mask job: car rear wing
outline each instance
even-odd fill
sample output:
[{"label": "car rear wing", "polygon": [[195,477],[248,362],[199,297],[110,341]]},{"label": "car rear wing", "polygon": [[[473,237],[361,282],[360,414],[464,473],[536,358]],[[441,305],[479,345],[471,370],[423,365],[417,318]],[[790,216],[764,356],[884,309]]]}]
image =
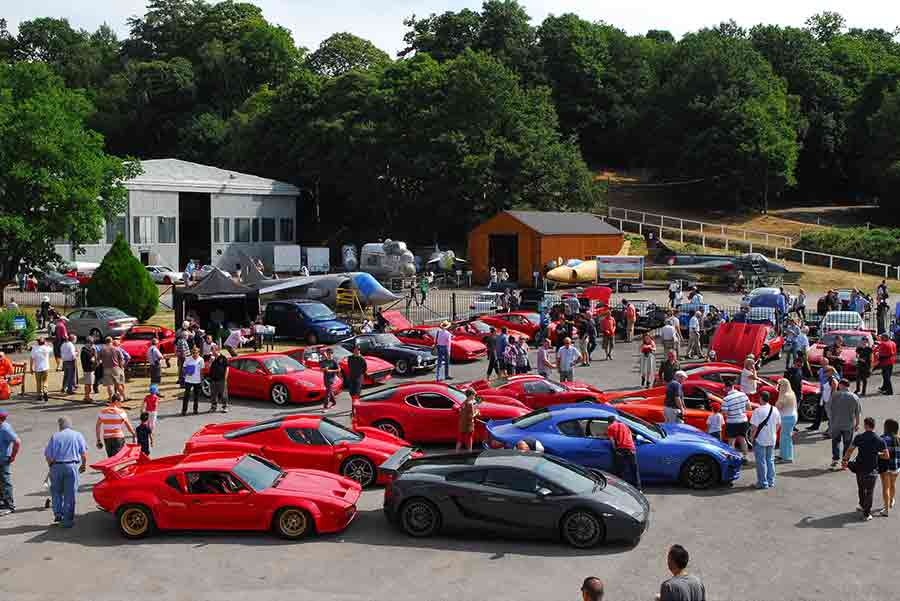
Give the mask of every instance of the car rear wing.
[{"label": "car rear wing", "polygon": [[399,449],[377,468],[386,476],[393,478],[397,477],[405,464],[412,456],[416,450],[412,446]]},{"label": "car rear wing", "polygon": [[109,458],[93,464],[89,467],[98,471],[102,472],[106,479],[117,479],[123,477],[121,472],[126,468],[132,465],[146,463],[151,459],[143,454],[139,444],[126,444],[117,454]]}]

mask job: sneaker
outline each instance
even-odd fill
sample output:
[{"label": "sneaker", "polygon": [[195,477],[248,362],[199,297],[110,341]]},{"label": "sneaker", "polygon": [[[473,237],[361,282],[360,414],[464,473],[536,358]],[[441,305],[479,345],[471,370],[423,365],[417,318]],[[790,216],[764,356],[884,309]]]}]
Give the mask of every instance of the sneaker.
[{"label": "sneaker", "polygon": [[894,508],[896,499],[892,499],[889,508],[892,509]]},{"label": "sneaker", "polygon": [[222,409],[222,413],[228,413],[228,409],[227,407],[223,407]]},{"label": "sneaker", "polygon": [[887,508],[885,508],[881,510],[876,514],[882,517],[889,517],[889,511]]},{"label": "sneaker", "polygon": [[862,518],[862,521],[867,522],[867,521],[871,521],[873,519],[871,514],[864,514]]},{"label": "sneaker", "polygon": [[4,508],[0,509],[0,516],[3,516],[8,515],[14,513],[14,510],[7,508]]},{"label": "sneaker", "polygon": [[62,517],[63,516],[55,515],[53,521],[55,523],[63,522],[62,521]]},{"label": "sneaker", "polygon": [[832,461],[830,465],[830,469],[834,470],[837,469],[839,464],[838,461],[834,460],[835,461]]}]

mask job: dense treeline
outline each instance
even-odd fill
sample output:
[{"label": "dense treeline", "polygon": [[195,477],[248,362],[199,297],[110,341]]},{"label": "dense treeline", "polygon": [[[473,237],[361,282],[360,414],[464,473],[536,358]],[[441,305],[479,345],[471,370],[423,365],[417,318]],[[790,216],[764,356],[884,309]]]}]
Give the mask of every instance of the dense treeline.
[{"label": "dense treeline", "polygon": [[854,228],[831,228],[811,229],[803,231],[795,246],[799,248],[837,255],[867,259],[872,261],[894,265],[900,265],[900,228],[870,228],[856,227]]},{"label": "dense treeline", "polygon": [[465,228],[497,210],[513,206],[595,208],[604,197],[585,164],[652,167],[667,181],[693,181],[690,199],[723,207],[763,206],[767,200],[818,201],[881,196],[892,201],[900,173],[900,47],[892,31],[849,29],[838,14],[824,13],[810,18],[804,28],[758,25],[746,31],[731,22],[689,33],[677,42],[667,30],[632,36],[609,24],[563,14],[534,24],[516,0],[487,0],[480,11],[464,10],[406,20],[405,47],[395,60],[363,38],[337,32],[312,52],[297,47],[287,29],[268,22],[255,5],[230,0],[211,5],[201,0],[151,0],[144,16],[129,20],[130,35],[121,41],[105,26],[92,33],[74,30],[65,19],[39,18],[21,24],[16,38],[0,29],[0,60],[44,62],[71,88],[81,89],[96,108],[88,124],[104,135],[109,152],[146,158],[171,156],[248,171],[298,183],[324,229],[339,239],[341,227],[352,227],[355,235],[459,238]]}]

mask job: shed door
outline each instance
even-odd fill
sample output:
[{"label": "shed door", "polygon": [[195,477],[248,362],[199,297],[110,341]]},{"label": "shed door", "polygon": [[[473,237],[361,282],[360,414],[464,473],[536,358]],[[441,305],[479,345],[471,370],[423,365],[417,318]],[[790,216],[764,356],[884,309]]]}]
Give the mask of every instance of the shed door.
[{"label": "shed door", "polygon": [[519,278],[518,270],[519,266],[518,255],[518,234],[490,234],[488,241],[488,269],[492,266],[496,268],[498,272],[503,268],[506,268],[509,274],[510,281],[517,281]]}]

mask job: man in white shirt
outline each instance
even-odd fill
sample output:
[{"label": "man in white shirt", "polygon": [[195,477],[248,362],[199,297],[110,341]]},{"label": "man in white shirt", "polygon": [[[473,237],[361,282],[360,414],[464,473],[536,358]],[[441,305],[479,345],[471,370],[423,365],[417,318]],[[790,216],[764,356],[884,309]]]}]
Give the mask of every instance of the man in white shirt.
[{"label": "man in white shirt", "polygon": [[247,338],[244,338],[240,329],[236,328],[235,330],[232,330],[223,345],[225,350],[233,357],[237,356],[237,351],[243,344],[247,342]]},{"label": "man in white shirt", "polygon": [[670,307],[675,307],[678,294],[680,290],[680,284],[674,280],[670,282],[668,287],[669,301]]},{"label": "man in white shirt", "polygon": [[[751,417],[751,436],[754,446],[754,452],[756,463],[757,481],[756,485],[758,489],[774,488],[775,482],[774,448],[781,423],[781,415],[778,409],[768,402],[769,398],[767,391],[761,394],[761,403],[754,411]],[[785,435],[791,435],[788,431]]]},{"label": "man in white shirt", "polygon": [[434,349],[437,356],[436,373],[436,380],[450,379],[449,365],[450,363],[450,351],[452,340],[452,335],[448,329],[451,324],[447,321],[443,321],[440,326],[435,335],[435,342]]},{"label": "man in white shirt", "polygon": [[701,326],[702,314],[699,310],[694,313],[690,319],[688,328],[689,332],[689,339],[688,358],[702,358],[702,352],[700,334],[701,336]]},{"label": "man in white shirt", "polygon": [[748,423],[746,413],[751,407],[749,399],[746,394],[735,388],[735,381],[729,381],[726,385],[726,395],[723,400],[723,408],[726,424],[726,440],[728,444],[738,449],[746,462],[747,445],[746,440]]},{"label": "man in white shirt", "polygon": [[191,350],[191,356],[186,359],[182,368],[185,390],[182,407],[181,416],[186,415],[190,398],[193,393],[193,413],[197,415],[199,407],[199,397],[201,393],[201,386],[205,364],[204,360],[200,355],[200,350],[196,347]]},{"label": "man in white shirt", "polygon": [[679,348],[680,334],[677,328],[670,323],[666,323],[660,330],[660,334],[662,341],[664,352],[667,356],[669,352],[674,352],[677,358]]},{"label": "man in white shirt", "polygon": [[36,344],[32,347],[30,359],[30,367],[35,376],[36,388],[38,394],[45,403],[49,400],[47,389],[47,382],[49,371],[49,360],[52,349],[46,342],[45,338],[42,336],[37,339]]},{"label": "man in white shirt", "polygon": [[60,353],[63,364],[63,373],[62,392],[66,394],[75,394],[77,383],[77,371],[76,367],[77,355],[75,346],[76,336],[70,335],[62,344],[60,348]]}]

